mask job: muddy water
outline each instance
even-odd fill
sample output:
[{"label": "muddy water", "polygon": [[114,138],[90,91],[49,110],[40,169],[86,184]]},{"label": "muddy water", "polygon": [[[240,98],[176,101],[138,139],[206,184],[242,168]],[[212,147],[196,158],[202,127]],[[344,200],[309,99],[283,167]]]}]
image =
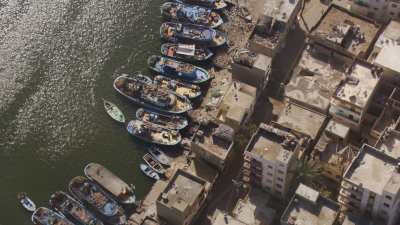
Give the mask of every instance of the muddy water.
[{"label": "muddy water", "polygon": [[82,169],[88,162],[95,161],[103,164],[130,183],[135,183],[139,197],[144,195],[151,183],[137,168],[144,146],[128,136],[123,127],[112,121],[103,111],[102,98],[113,101],[123,110],[128,118],[132,118],[135,107],[116,94],[112,88],[112,82],[119,72],[127,72],[139,70],[146,71],[145,66],[146,59],[149,55],[159,53],[159,38],[158,29],[160,24],[159,7],[161,0],[129,0],[107,1],[79,0],[0,0],[0,225],[30,224],[30,215],[21,209],[15,200],[16,192],[26,191],[39,206],[46,206],[50,194],[57,190],[65,190],[68,182],[72,177],[82,174]]}]

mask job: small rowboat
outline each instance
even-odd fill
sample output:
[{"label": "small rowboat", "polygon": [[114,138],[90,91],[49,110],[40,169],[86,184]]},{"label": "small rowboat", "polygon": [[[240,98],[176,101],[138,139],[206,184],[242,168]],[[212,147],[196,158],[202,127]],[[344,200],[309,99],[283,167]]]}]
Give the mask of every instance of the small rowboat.
[{"label": "small rowboat", "polygon": [[197,85],[179,81],[177,80],[166,77],[166,76],[159,75],[154,78],[154,82],[155,84],[164,88],[168,88],[170,90],[175,92],[180,95],[186,96],[187,98],[192,99],[199,97],[201,94],[201,90],[199,86]]},{"label": "small rowboat", "polygon": [[156,172],[147,165],[145,164],[140,164],[140,168],[143,173],[147,176],[155,180],[159,180],[160,178],[157,172]]},{"label": "small rowboat", "polygon": [[125,123],[125,117],[121,110],[113,103],[109,101],[103,99],[103,101],[104,107],[107,113],[110,117],[116,121],[121,123]]},{"label": "small rowboat", "polygon": [[183,44],[177,43],[179,44],[171,43],[165,43],[161,45],[161,53],[162,55],[170,57],[184,60],[189,61],[203,61],[207,60],[213,56],[214,55],[213,53],[210,49],[202,47],[199,47],[195,45],[191,44]]},{"label": "small rowboat", "polygon": [[155,146],[153,146],[149,148],[148,151],[157,161],[166,166],[170,166],[171,164],[171,160],[165,153],[161,151],[161,149]]},{"label": "small rowboat", "polygon": [[156,172],[160,174],[164,174],[165,173],[165,169],[164,168],[151,154],[147,153],[143,156],[143,159],[149,167],[155,171]]},{"label": "small rowboat", "polygon": [[34,202],[28,197],[26,193],[22,192],[17,194],[17,197],[20,203],[26,210],[30,212],[34,212],[36,210],[36,206]]},{"label": "small rowboat", "polygon": [[186,118],[182,116],[174,115],[170,115],[164,114],[149,110],[150,109],[139,108],[136,112],[136,118],[141,121],[153,123],[164,127],[169,129],[176,130],[180,130],[185,128],[188,124],[188,122]]},{"label": "small rowboat", "polygon": [[182,138],[179,132],[175,130],[168,129],[155,124],[142,121],[138,120],[133,120],[128,123],[127,128],[128,133],[142,140],[147,142],[156,144],[163,145],[173,146],[179,144]]},{"label": "small rowboat", "polygon": [[76,225],[70,221],[62,214],[49,209],[44,207],[39,207],[39,208],[35,210],[31,217],[31,221],[35,224],[40,225]]},{"label": "small rowboat", "polygon": [[148,58],[148,62],[149,68],[156,72],[172,78],[177,78],[189,83],[198,84],[203,83],[209,81],[211,77],[207,70],[203,68],[195,66],[191,64],[175,60],[167,57],[157,56],[153,55]]}]

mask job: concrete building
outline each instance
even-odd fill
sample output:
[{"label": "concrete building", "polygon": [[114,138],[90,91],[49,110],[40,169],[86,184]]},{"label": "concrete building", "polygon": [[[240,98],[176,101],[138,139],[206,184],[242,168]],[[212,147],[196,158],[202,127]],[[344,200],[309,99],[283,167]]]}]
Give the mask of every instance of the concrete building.
[{"label": "concrete building", "polygon": [[200,128],[196,133],[195,137],[192,142],[191,146],[191,150],[197,154],[195,155],[200,157],[217,168],[221,171],[223,171],[226,163],[232,154],[232,149],[234,142],[234,130],[230,127],[226,125],[222,124],[217,124],[210,122],[209,124]]},{"label": "concrete building", "polygon": [[283,112],[279,116],[277,123],[294,131],[299,133],[310,137],[314,144],[319,138],[324,127],[325,127],[327,120],[327,116],[302,106],[291,101],[286,101],[285,103]]},{"label": "concrete building", "polygon": [[237,53],[237,57],[235,57],[234,61],[231,65],[232,69],[232,77],[233,79],[252,86],[257,89],[257,96],[259,96],[263,91],[268,83],[271,71],[271,61],[272,61],[271,57],[261,54],[256,54],[252,53],[245,49],[242,53]]},{"label": "concrete building", "polygon": [[211,220],[211,225],[224,225],[222,224],[229,225],[249,225],[245,223],[244,223],[237,219],[217,209],[214,213]]},{"label": "concrete building", "polygon": [[249,49],[254,52],[263,54],[271,57],[272,59],[285,45],[286,37],[290,29],[296,25],[296,21],[297,15],[300,10],[301,6],[301,1],[297,0],[265,0],[263,6],[263,12],[259,19],[256,27],[254,31],[249,40]]},{"label": "concrete building", "polygon": [[338,183],[340,183],[342,176],[356,154],[358,150],[348,145],[349,138],[350,128],[344,125],[333,120],[330,120],[314,148],[315,149],[312,153],[312,159],[320,165],[322,175]]},{"label": "concrete building", "polygon": [[350,213],[346,214],[344,219],[342,224],[340,225],[380,225],[382,224],[377,224],[373,221],[367,216],[363,216]]},{"label": "concrete building", "polygon": [[385,129],[375,144],[375,147],[387,155],[391,157],[396,159],[400,159],[400,120],[397,120],[395,123]]},{"label": "concrete building", "polygon": [[346,10],[332,3],[315,27],[311,29],[310,37],[312,41],[318,42],[329,47],[337,50],[351,57],[357,56],[366,59],[372,50],[373,44],[377,38],[379,33],[380,27],[371,20],[357,15]]},{"label": "concrete building", "polygon": [[355,158],[344,174],[339,195],[338,200],[344,210],[360,214],[371,215],[378,223],[383,221],[389,225],[399,224],[397,222],[399,213],[400,193],[400,185],[399,160],[394,158],[375,148],[368,145],[364,144]]},{"label": "concrete building", "polygon": [[292,180],[295,174],[292,172],[296,166],[298,158],[305,150],[308,144],[309,140],[305,135],[302,139],[290,132],[290,130],[282,127],[277,124],[267,125],[262,123],[247,145],[244,153],[243,174],[243,181],[246,183],[251,183],[262,188],[266,191],[271,193],[280,198],[285,198]]},{"label": "concrete building", "polygon": [[372,99],[373,95],[377,89],[381,77],[376,67],[364,62],[356,61],[353,65],[348,73],[346,81],[341,84],[332,98],[329,111],[333,118],[348,126],[358,132],[360,128]]},{"label": "concrete building", "polygon": [[256,102],[257,92],[256,88],[247,84],[233,80],[232,84],[227,91],[218,107],[216,112],[215,119],[220,122],[228,125],[233,128],[237,131],[243,125],[248,122],[253,113],[254,107]]},{"label": "concrete building", "polygon": [[158,217],[164,220],[169,224],[174,225],[186,225],[191,224],[193,220],[198,214],[204,206],[209,189],[209,185],[206,181],[183,170],[178,169],[164,190],[157,199],[156,205]]},{"label": "concrete building", "polygon": [[338,217],[339,213],[339,206],[337,203],[330,200],[322,196],[315,190],[303,184],[300,184],[297,189],[296,192],[284,212],[281,218],[281,225],[333,225],[336,221]]},{"label": "concrete building", "polygon": [[268,194],[257,188],[252,188],[248,194],[245,199],[239,199],[233,210],[232,215],[238,220],[247,225],[273,225],[274,220],[276,215],[276,211],[268,206],[268,204],[270,197]]},{"label": "concrete building", "polygon": [[391,19],[396,20],[400,20],[400,2],[397,0],[380,1],[372,0],[357,0],[355,1],[347,1],[350,3],[350,7],[351,11],[360,15],[366,16],[370,18],[378,21],[384,23]]},{"label": "concrete building", "polygon": [[285,97],[289,98],[292,101],[319,112],[322,113],[327,114],[330,106],[330,100],[338,87],[345,78],[345,71],[352,65],[352,59],[335,50],[316,43],[312,44],[307,44],[300,57],[297,65],[293,72],[292,78],[285,88]]},{"label": "concrete building", "polygon": [[[369,57],[369,61],[383,69],[383,76],[391,81],[394,81],[398,84],[400,84],[400,61],[398,60],[400,57],[400,23],[396,21],[391,21],[379,37],[375,44],[373,51]],[[385,2],[384,0],[380,2]],[[398,9],[400,10],[400,6]]]}]

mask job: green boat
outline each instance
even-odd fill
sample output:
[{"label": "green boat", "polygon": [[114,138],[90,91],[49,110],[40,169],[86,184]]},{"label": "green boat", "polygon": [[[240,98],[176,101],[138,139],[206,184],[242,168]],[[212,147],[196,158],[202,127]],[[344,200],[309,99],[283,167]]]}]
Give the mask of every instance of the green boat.
[{"label": "green boat", "polygon": [[108,115],[115,120],[121,123],[125,123],[125,117],[121,110],[113,103],[109,101],[103,99],[104,107]]}]

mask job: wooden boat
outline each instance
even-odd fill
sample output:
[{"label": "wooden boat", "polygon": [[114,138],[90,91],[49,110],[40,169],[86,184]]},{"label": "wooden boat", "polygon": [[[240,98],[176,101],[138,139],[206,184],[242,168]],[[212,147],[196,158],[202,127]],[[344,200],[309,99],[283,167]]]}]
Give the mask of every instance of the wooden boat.
[{"label": "wooden boat", "polygon": [[188,124],[188,122],[186,118],[181,116],[175,115],[170,115],[158,113],[147,109],[141,108],[139,108],[136,112],[136,119],[146,122],[153,123],[164,127],[169,129],[176,130],[184,129]]},{"label": "wooden boat", "polygon": [[211,77],[208,72],[208,71],[202,68],[195,66],[191,64],[174,60],[166,57],[157,56],[153,56],[149,57],[148,62],[149,67],[153,70],[166,76],[173,78],[177,78],[182,80],[186,82],[197,84],[203,83],[211,79]]},{"label": "wooden boat", "polygon": [[36,206],[34,202],[28,197],[26,193],[22,192],[17,194],[17,198],[22,206],[28,211],[30,212],[34,212],[36,210]]},{"label": "wooden boat", "polygon": [[87,178],[81,176],[77,176],[70,181],[68,188],[73,197],[86,204],[93,210],[96,211],[104,217],[107,223],[116,224],[121,224],[121,225],[126,223],[126,217],[123,210],[113,198],[112,198],[96,184]]},{"label": "wooden boat", "polygon": [[190,42],[211,47],[217,47],[226,44],[227,40],[227,36],[223,32],[207,27],[198,25],[190,24],[175,23],[171,22],[166,22],[161,25],[160,30],[160,34],[162,38],[168,41],[176,43],[179,42]]},{"label": "wooden boat", "polygon": [[63,215],[47,208],[43,207],[39,207],[39,208],[35,210],[31,217],[31,221],[35,224],[40,225],[76,225],[70,221]]},{"label": "wooden boat", "polygon": [[211,57],[213,56],[213,52],[210,49],[201,47],[197,47],[194,45],[182,44],[166,43],[161,45],[161,53],[162,55],[174,58],[190,61],[203,61],[207,60]]},{"label": "wooden boat", "polygon": [[151,143],[162,145],[173,146],[179,144],[181,140],[181,136],[179,132],[175,130],[171,130],[152,123],[150,123],[138,120],[133,120],[128,123],[127,128],[128,133],[144,141]]},{"label": "wooden boat", "polygon": [[157,172],[156,172],[147,165],[145,164],[140,164],[140,168],[143,173],[147,176],[155,180],[159,180],[160,178]]},{"label": "wooden boat", "polygon": [[155,146],[151,146],[148,150],[148,151],[157,161],[166,166],[170,166],[171,165],[171,161],[170,157],[168,157],[165,153],[161,151],[161,149]]},{"label": "wooden boat", "polygon": [[201,91],[200,87],[194,84],[187,83],[183,82],[160,75],[159,75],[154,78],[154,82],[155,84],[163,87],[163,88],[167,88],[181,95],[188,97],[189,99],[193,99],[198,97],[201,95]]},{"label": "wooden boat", "polygon": [[117,201],[122,204],[134,204],[136,201],[136,197],[132,188],[125,182],[109,170],[103,166],[99,164],[95,163],[90,163],[84,167],[84,171],[85,175],[92,181],[96,182],[100,186],[109,193],[114,196]]},{"label": "wooden boat", "polygon": [[156,172],[160,174],[164,174],[165,173],[165,169],[164,168],[151,154],[147,153],[143,156],[143,159],[149,167],[155,171]]},{"label": "wooden boat", "polygon": [[54,193],[51,197],[49,201],[49,205],[53,208],[62,213],[71,220],[83,225],[104,225],[104,223],[98,219],[90,212],[79,202],[64,192],[60,191]]},{"label": "wooden boat", "polygon": [[221,17],[218,13],[212,11],[211,9],[200,6],[194,5],[189,5],[181,3],[175,2],[166,2],[160,7],[162,16],[167,19],[180,22],[196,24],[210,27],[215,28],[224,23]]},{"label": "wooden boat", "polygon": [[162,112],[174,114],[184,113],[185,112],[192,109],[189,99],[184,96],[179,95],[172,91],[158,87],[154,85],[149,85],[133,77],[127,77],[125,74],[116,78],[113,85],[115,90],[122,95],[127,98],[131,101],[143,107],[148,108]]},{"label": "wooden boat", "polygon": [[133,78],[149,85],[151,85],[153,82],[151,78],[143,74],[139,71],[136,72],[135,71],[132,75],[126,74],[121,74],[128,77],[132,77]]},{"label": "wooden boat", "polygon": [[103,101],[104,107],[107,113],[110,117],[116,121],[121,123],[125,123],[125,117],[121,110],[113,103],[109,101],[103,99]]},{"label": "wooden boat", "polygon": [[174,0],[177,2],[181,2],[189,4],[199,5],[210,8],[215,9],[222,9],[226,7],[227,5],[225,1],[223,0]]}]

